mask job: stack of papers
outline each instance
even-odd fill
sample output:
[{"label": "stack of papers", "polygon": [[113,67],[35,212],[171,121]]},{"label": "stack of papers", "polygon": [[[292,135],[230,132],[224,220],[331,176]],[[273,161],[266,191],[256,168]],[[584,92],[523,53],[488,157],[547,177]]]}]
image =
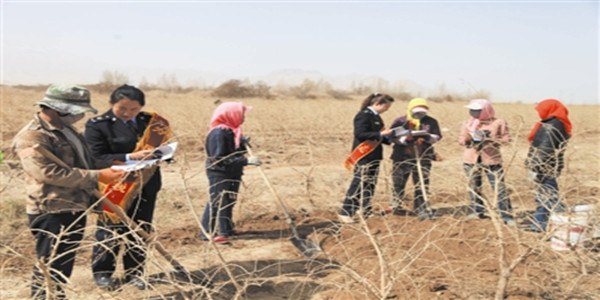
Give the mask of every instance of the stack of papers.
[{"label": "stack of papers", "polygon": [[412,136],[427,136],[431,135],[426,131],[422,130],[410,130],[406,129],[401,126],[390,129],[394,131],[394,136],[396,137],[407,136],[411,135]]},{"label": "stack of papers", "polygon": [[174,143],[167,144],[156,148],[155,151],[159,151],[162,153],[162,157],[157,159],[144,160],[138,161],[130,161],[123,165],[113,165],[112,168],[117,169],[123,170],[129,172],[151,167],[155,164],[161,161],[172,159],[177,147],[178,143],[174,141]]}]

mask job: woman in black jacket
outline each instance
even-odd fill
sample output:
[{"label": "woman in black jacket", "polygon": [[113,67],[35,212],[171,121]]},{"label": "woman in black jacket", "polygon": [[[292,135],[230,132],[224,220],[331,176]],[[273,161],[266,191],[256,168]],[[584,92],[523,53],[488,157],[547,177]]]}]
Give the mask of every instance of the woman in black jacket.
[{"label": "woman in black jacket", "polygon": [[[365,217],[371,213],[371,207],[370,200],[374,193],[380,164],[383,157],[383,148],[381,144],[390,144],[389,137],[393,131],[389,129],[384,129],[384,124],[380,115],[388,110],[391,106],[394,100],[391,96],[385,94],[373,93],[363,100],[360,110],[354,118],[354,130],[353,151],[346,161],[346,166],[349,170],[353,168],[353,179],[347,192],[339,216],[340,221],[344,223],[352,223],[354,214],[361,208]],[[359,200],[363,201],[359,206]]]},{"label": "woman in black jacket", "polygon": [[[236,234],[234,227],[232,212],[237,198],[244,166],[249,165],[261,165],[260,160],[256,157],[245,157],[247,140],[243,138],[241,125],[244,121],[245,112],[253,108],[249,106],[244,106],[239,102],[225,102],[218,106],[213,113],[210,123],[210,130],[206,140],[206,173],[209,183],[209,201],[206,205],[201,223],[203,228],[202,239],[208,240],[207,234],[213,237],[213,241],[219,243],[228,243],[228,237]],[[218,231],[216,228],[218,223]]]},{"label": "woman in black jacket", "polygon": [[[110,161],[119,161],[124,163],[152,158],[154,148],[167,141],[171,134],[168,122],[157,113],[141,111],[145,103],[145,94],[138,88],[128,85],[124,85],[114,90],[110,97],[111,109],[101,115],[92,118],[87,121],[84,136],[95,157]],[[92,262],[92,269],[96,285],[102,288],[113,289],[117,282],[111,278],[116,268],[116,258],[121,244],[115,235],[126,235],[128,241],[125,245],[123,260],[125,275],[125,282],[135,286],[140,290],[147,288],[143,278],[146,253],[144,245],[139,242],[140,238],[134,235],[126,224],[122,222],[111,212],[105,209],[98,219],[95,236],[98,243],[93,247]],[[141,226],[146,232],[150,232],[157,195],[162,184],[160,168],[155,166],[148,169],[143,170],[142,175],[128,177],[132,184],[116,204],[122,207],[129,217]],[[115,195],[110,186],[104,188],[103,193]],[[108,196],[113,202],[114,198]]]},{"label": "woman in black jacket", "polygon": [[[412,176],[414,194],[413,201],[414,213],[418,216],[419,220],[432,219],[433,215],[426,200],[429,193],[430,172],[432,167],[432,161],[436,160],[436,156],[433,144],[440,140],[442,136],[437,120],[428,115],[429,111],[429,106],[425,98],[414,98],[409,102],[406,115],[400,117],[394,120],[392,124],[392,128],[402,128],[409,132],[407,135],[393,139],[394,144],[391,158],[393,162],[392,179],[394,187],[394,193],[392,199],[392,213],[400,207],[405,196],[405,187],[409,177]],[[411,136],[414,131],[420,132],[425,134],[418,136]]]},{"label": "woman in black jacket", "polygon": [[568,139],[570,138],[572,130],[572,126],[568,116],[568,110],[560,101],[553,99],[547,99],[538,103],[535,108],[537,111],[541,120],[537,122],[527,138],[531,144],[527,156],[526,165],[530,170],[529,177],[533,180],[536,185],[536,189],[534,198],[537,204],[536,210],[533,216],[533,222],[528,230],[536,232],[541,232],[545,230],[547,226],[549,215],[551,211],[558,212],[564,211],[564,205],[560,202],[558,193],[559,189],[557,179],[561,172],[564,166],[564,154]]}]

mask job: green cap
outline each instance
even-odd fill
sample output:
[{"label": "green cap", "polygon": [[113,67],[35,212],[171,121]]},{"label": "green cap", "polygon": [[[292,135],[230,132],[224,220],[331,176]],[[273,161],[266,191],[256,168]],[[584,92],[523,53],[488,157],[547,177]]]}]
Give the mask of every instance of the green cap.
[{"label": "green cap", "polygon": [[43,105],[62,113],[67,113],[75,115],[90,112],[97,113],[97,110],[90,105],[90,92],[85,88],[75,85],[53,84],[47,90],[44,98],[35,104]]}]

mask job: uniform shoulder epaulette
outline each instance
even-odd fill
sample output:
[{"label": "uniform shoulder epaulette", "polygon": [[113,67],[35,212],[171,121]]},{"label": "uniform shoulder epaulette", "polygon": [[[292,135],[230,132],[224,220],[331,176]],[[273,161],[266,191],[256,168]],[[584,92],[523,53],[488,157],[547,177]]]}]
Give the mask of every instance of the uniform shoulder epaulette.
[{"label": "uniform shoulder epaulette", "polygon": [[140,111],[142,112],[138,113],[138,117],[143,120],[149,120],[152,116],[152,114],[144,111]]},{"label": "uniform shoulder epaulette", "polygon": [[93,117],[89,120],[94,123],[109,121],[110,120],[115,121],[116,119],[116,117],[112,117],[108,115],[102,115],[94,117]]}]

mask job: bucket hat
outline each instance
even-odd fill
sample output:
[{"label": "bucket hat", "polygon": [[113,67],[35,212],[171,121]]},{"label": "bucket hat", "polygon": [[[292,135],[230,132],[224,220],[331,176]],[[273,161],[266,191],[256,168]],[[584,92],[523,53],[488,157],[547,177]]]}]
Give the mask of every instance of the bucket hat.
[{"label": "bucket hat", "polygon": [[85,88],[76,85],[54,84],[47,88],[44,98],[35,103],[38,105],[43,105],[62,113],[67,113],[75,115],[90,112],[97,113],[98,111],[90,105],[90,92]]}]

